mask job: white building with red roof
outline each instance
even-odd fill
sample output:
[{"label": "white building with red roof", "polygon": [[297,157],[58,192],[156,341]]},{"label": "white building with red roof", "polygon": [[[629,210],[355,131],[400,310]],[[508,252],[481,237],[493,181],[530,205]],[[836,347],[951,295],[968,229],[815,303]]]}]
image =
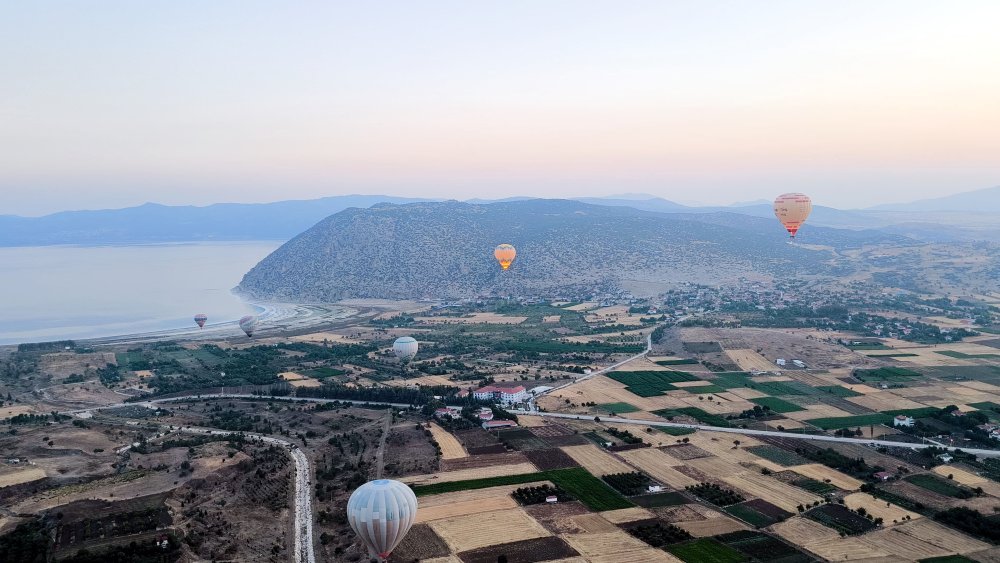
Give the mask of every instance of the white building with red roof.
[{"label": "white building with red roof", "polygon": [[503,403],[512,403],[524,401],[528,399],[528,393],[526,389],[523,385],[509,386],[494,385],[488,385],[477,390],[473,394],[477,400],[492,401]]}]

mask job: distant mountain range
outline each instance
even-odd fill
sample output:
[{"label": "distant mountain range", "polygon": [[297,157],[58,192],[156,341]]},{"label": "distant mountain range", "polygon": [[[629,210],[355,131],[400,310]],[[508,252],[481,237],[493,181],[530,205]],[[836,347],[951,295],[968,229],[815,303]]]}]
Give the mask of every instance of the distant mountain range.
[{"label": "distant mountain range", "polygon": [[[33,246],[65,244],[132,244],[201,241],[288,240],[332,214],[351,208],[366,208],[379,203],[407,203],[436,201],[432,199],[407,198],[379,195],[346,195],[317,199],[254,204],[218,204],[201,207],[149,204],[125,209],[63,212],[36,218],[0,215],[0,246]],[[985,239],[994,241],[998,223],[994,214],[1000,214],[1000,190],[1000,186],[941,198],[848,211],[816,205],[806,227],[823,226],[853,229],[881,228],[890,233],[906,233],[917,238],[957,240]],[[644,194],[624,194],[615,196],[574,198],[580,202],[599,206],[624,207],[659,213],[709,214],[723,212],[773,219],[771,205],[765,202],[708,207],[694,207]],[[527,196],[499,200],[469,199],[470,204],[527,201]],[[948,225],[944,233],[935,225]]]},{"label": "distant mountain range", "polygon": [[[624,206],[595,205],[569,200],[532,199],[488,204],[474,204],[451,201],[399,205],[379,204],[367,209],[352,208],[330,216],[277,249],[248,272],[237,289],[242,295],[265,300],[330,301],[352,298],[452,298],[510,294],[551,296],[568,289],[611,291],[686,281],[713,283],[735,279],[751,272],[781,274],[844,274],[828,247],[836,251],[871,244],[907,244],[908,238],[880,233],[813,227],[800,242],[825,245],[825,250],[790,244],[773,220],[734,213],[657,213]],[[492,256],[494,246],[505,241],[514,244],[519,252],[512,269],[502,273]]]}]

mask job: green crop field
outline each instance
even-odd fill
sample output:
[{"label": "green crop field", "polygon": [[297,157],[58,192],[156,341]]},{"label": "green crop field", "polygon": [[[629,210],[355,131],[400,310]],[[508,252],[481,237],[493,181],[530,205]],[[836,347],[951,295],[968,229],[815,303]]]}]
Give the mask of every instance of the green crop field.
[{"label": "green crop field", "polygon": [[696,432],[695,430],[690,428],[674,427],[656,427],[661,431],[672,436],[682,436],[690,434]]},{"label": "green crop field", "polygon": [[962,498],[968,496],[968,492],[959,486],[945,479],[928,474],[918,474],[905,477],[904,480],[920,487],[942,495],[954,498]]},{"label": "green crop field", "polygon": [[774,397],[761,397],[763,398],[750,399],[750,401],[763,407],[768,407],[772,411],[778,413],[786,413],[804,410],[804,408],[798,405],[782,399]]},{"label": "green crop field", "polygon": [[945,356],[958,359],[979,359],[1000,358],[1000,354],[991,353],[975,354],[969,354],[957,351],[946,350],[942,351],[936,351],[936,353]]},{"label": "green crop field", "polygon": [[606,403],[597,405],[596,408],[604,412],[620,414],[627,413],[638,412],[640,409],[630,404],[623,402],[617,402],[615,403]]},{"label": "green crop field", "polygon": [[839,385],[832,385],[830,386],[822,386],[816,387],[817,390],[843,398],[854,397],[862,395],[863,394]]},{"label": "green crop field", "polygon": [[737,504],[722,508],[725,512],[750,524],[759,528],[768,526],[775,523],[776,520],[757,511],[745,504]]},{"label": "green crop field", "polygon": [[701,395],[704,394],[713,394],[722,393],[726,391],[724,388],[711,384],[707,385],[701,386],[684,387],[683,390],[688,392],[688,393]]},{"label": "green crop field", "polygon": [[714,373],[711,380],[714,384],[727,389],[747,387],[748,385],[754,383],[749,379],[750,374],[746,372],[721,372],[719,373]]},{"label": "green crop field", "polygon": [[838,490],[836,486],[828,483],[807,477],[803,477],[792,481],[792,485],[813,493],[821,495]]},{"label": "green crop field", "polygon": [[746,560],[745,556],[738,551],[711,538],[703,538],[689,542],[668,546],[664,549],[685,562],[696,563],[738,563]]},{"label": "green crop field", "polygon": [[743,448],[757,456],[786,467],[811,463],[808,459],[796,453],[776,446],[768,445],[760,445]]},{"label": "green crop field", "polygon": [[316,379],[322,379],[345,374],[346,371],[334,368],[326,367],[321,367],[303,371],[302,374]]},{"label": "green crop field", "polygon": [[791,382],[777,382],[751,383],[747,386],[772,396],[787,395],[808,395],[810,393]]},{"label": "green crop field", "polygon": [[850,416],[844,417],[831,417],[812,419],[803,421],[825,430],[829,430],[847,428],[851,428],[882,424],[891,424],[893,417],[887,414],[879,413],[873,413],[871,414]]},{"label": "green crop field", "polygon": [[900,415],[900,414],[918,418],[930,416],[937,413],[940,409],[933,407],[920,407],[922,408],[906,409],[899,409],[883,411],[883,414],[887,414],[893,416]]},{"label": "green crop field", "polygon": [[905,382],[915,377],[922,377],[921,373],[904,368],[896,367],[882,367],[882,368],[863,370],[856,370],[854,374],[855,378],[864,381]]},{"label": "green crop field", "polygon": [[631,501],[637,505],[646,508],[651,508],[675,506],[687,504],[691,501],[679,492],[666,492],[664,493],[656,493],[631,497]]},{"label": "green crop field", "polygon": [[641,397],[650,397],[662,395],[666,391],[678,389],[671,383],[691,381],[698,381],[698,378],[685,372],[655,371],[636,371],[634,372],[614,372],[607,374],[608,377],[626,385],[629,391]]},{"label": "green crop field", "polygon": [[124,353],[116,353],[116,363],[121,367],[125,369],[131,369],[131,364],[143,363],[144,361],[142,352],[129,351]]},{"label": "green crop field", "polygon": [[418,497],[467,490],[473,490],[498,486],[529,483],[548,480],[594,511],[604,511],[631,507],[635,505],[620,495],[602,481],[580,467],[558,469],[534,473],[487,478],[412,486],[414,492]]},{"label": "green crop field", "polygon": [[655,411],[653,413],[665,418],[675,417],[681,415],[685,415],[695,419],[707,425],[722,427],[729,427],[730,425],[726,419],[720,416],[711,414],[706,412],[701,409],[694,407],[684,407],[673,409],[663,409]]},{"label": "green crop field", "polygon": [[675,359],[671,360],[665,360],[654,362],[657,364],[663,366],[690,365],[694,365],[699,364],[698,360],[692,359]]}]

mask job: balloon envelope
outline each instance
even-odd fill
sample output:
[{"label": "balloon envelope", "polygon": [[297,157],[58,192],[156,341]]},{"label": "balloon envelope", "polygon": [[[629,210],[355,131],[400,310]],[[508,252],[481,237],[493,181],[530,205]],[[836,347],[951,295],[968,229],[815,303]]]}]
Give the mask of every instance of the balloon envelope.
[{"label": "balloon envelope", "polygon": [[241,329],[245,332],[248,337],[252,337],[253,334],[257,326],[257,318],[252,315],[248,315],[239,319],[239,325]]},{"label": "balloon envelope", "polygon": [[812,206],[811,200],[807,195],[799,193],[786,193],[777,197],[774,202],[774,213],[789,233],[793,239],[799,229],[811,212]]},{"label": "balloon envelope", "polygon": [[203,328],[207,320],[207,315],[203,314],[199,314],[195,315],[194,320],[199,327],[199,328]]},{"label": "balloon envelope", "polygon": [[500,264],[503,270],[507,270],[515,259],[516,255],[516,250],[511,244],[500,244],[495,248],[494,255],[497,260]]},{"label": "balloon envelope", "polygon": [[371,556],[386,559],[407,533],[414,522],[418,506],[416,495],[408,486],[398,481],[381,479],[366,483],[353,492],[347,504],[347,515],[350,525],[367,547]]},{"label": "balloon envelope", "polygon": [[417,353],[419,348],[418,343],[414,338],[406,336],[396,339],[393,344],[393,352],[399,359],[405,362],[411,361]]}]

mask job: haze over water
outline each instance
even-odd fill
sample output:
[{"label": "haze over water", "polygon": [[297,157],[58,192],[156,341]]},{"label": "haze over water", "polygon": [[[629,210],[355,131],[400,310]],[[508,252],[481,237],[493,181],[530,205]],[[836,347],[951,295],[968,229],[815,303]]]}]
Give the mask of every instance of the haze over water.
[{"label": "haze over water", "polygon": [[231,293],[246,271],[279,246],[280,241],[240,242],[93,247],[61,246],[0,249],[0,344],[66,339],[78,339],[193,327],[193,315],[200,312],[209,315],[209,324],[235,320],[255,309]]}]

